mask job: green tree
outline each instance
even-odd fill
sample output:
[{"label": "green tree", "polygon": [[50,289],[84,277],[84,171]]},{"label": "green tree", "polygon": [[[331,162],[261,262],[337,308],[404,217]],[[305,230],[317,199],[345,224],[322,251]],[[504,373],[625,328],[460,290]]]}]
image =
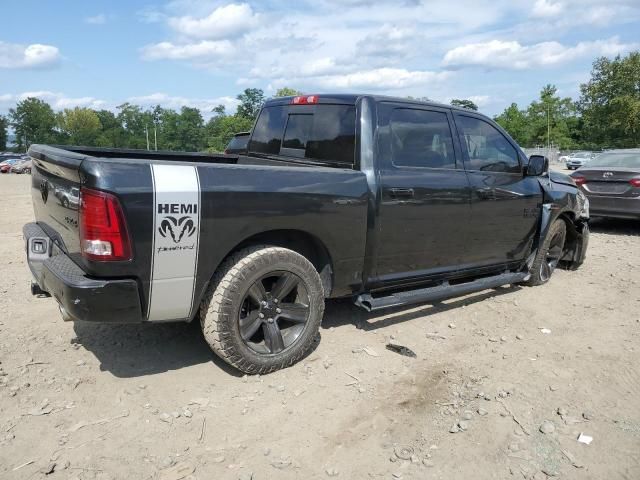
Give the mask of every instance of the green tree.
[{"label": "green tree", "polygon": [[68,136],[69,142],[74,145],[95,146],[102,129],[99,117],[94,111],[88,108],[83,108],[77,107],[73,109],[66,109],[59,114],[58,118],[60,131]]},{"label": "green tree", "polygon": [[453,106],[464,108],[465,108],[476,111],[478,110],[478,106],[472,101],[467,99],[452,99],[450,103]]},{"label": "green tree", "polygon": [[101,124],[101,130],[96,140],[96,145],[102,147],[120,148],[126,146],[125,131],[120,122],[114,113],[108,110],[103,109],[95,112]]},{"label": "green tree", "polygon": [[222,152],[226,147],[233,136],[237,133],[250,130],[253,124],[253,119],[234,115],[230,116],[226,115],[219,115],[211,118],[206,125],[206,134],[207,150],[211,152]]},{"label": "green tree", "polygon": [[577,115],[577,109],[575,103],[568,97],[562,98],[557,95],[557,88],[551,84],[544,86],[540,93],[540,99],[531,103],[527,110],[527,119],[530,131],[529,146],[552,144],[564,149],[576,147],[579,140],[579,133],[575,128],[580,124]]},{"label": "green tree", "polygon": [[171,109],[163,109],[160,115],[158,130],[158,148],[161,150],[179,150],[180,144],[180,135],[179,131],[180,127],[180,114]]},{"label": "green tree", "polygon": [[298,96],[303,94],[299,91],[295,89],[288,87],[284,87],[277,90],[274,96],[274,98],[284,97],[291,96]]},{"label": "green tree", "polygon": [[226,116],[226,108],[224,105],[220,104],[212,109],[212,111],[214,114],[214,116]]},{"label": "green tree", "polygon": [[583,117],[585,138],[594,143],[609,147],[640,147],[640,51],[635,51],[624,57],[617,56],[612,60],[603,57],[599,58],[594,62],[590,80],[586,83],[581,85],[581,94],[579,105]]},{"label": "green tree", "polygon": [[244,92],[236,97],[240,102],[237,108],[236,116],[252,119],[256,118],[265,99],[263,90],[252,88],[244,89]]},{"label": "green tree", "polygon": [[49,104],[37,98],[29,97],[17,103],[16,108],[9,111],[9,116],[16,135],[16,141],[18,150],[23,150],[33,143],[47,143],[52,141],[56,136],[55,128],[56,126],[56,115]]},{"label": "green tree", "polygon": [[[141,107],[137,105],[133,105],[127,102],[116,107],[119,111],[117,118],[124,130],[125,146],[129,148],[147,149],[147,134],[149,129],[153,127],[153,111],[143,111]],[[152,138],[149,136],[149,144],[151,145]]]},{"label": "green tree", "polygon": [[4,151],[7,147],[8,135],[8,129],[9,123],[7,118],[1,115],[0,116],[0,151]]},{"label": "green tree", "polygon": [[513,103],[508,107],[499,115],[493,119],[506,130],[520,146],[529,146],[530,140],[529,127],[527,115],[526,111],[520,110],[516,103]]},{"label": "green tree", "polygon": [[204,121],[200,111],[196,108],[183,106],[179,116],[179,137],[180,141],[178,149],[185,151],[198,151],[203,150],[205,146],[204,135]]}]

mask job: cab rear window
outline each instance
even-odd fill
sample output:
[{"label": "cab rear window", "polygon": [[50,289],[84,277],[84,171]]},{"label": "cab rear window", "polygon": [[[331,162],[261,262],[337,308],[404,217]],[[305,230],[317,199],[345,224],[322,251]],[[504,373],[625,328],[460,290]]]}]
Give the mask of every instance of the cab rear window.
[{"label": "cab rear window", "polygon": [[355,107],[350,105],[320,105],[310,106],[272,106],[263,109],[257,122],[249,146],[250,152],[296,158],[309,159],[329,163],[353,165],[354,161],[355,141]]}]

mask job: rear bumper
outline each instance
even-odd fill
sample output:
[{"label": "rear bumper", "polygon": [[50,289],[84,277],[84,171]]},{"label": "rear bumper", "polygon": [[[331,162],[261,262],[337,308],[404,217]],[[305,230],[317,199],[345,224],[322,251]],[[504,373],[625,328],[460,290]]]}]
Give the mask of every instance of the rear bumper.
[{"label": "rear bumper", "polygon": [[620,197],[610,196],[586,195],[590,203],[590,215],[593,217],[607,217],[633,219],[640,219],[640,197]]},{"label": "rear bumper", "polygon": [[[28,223],[23,228],[28,264],[35,281],[42,290],[53,296],[60,306],[64,320],[112,323],[138,323],[143,321],[140,299],[137,281],[130,279],[96,279],[88,277],[83,270],[66,255],[59,251],[55,255],[51,255],[51,242],[45,232],[35,223]],[[32,243],[40,240],[47,245],[44,253],[33,252]]]}]

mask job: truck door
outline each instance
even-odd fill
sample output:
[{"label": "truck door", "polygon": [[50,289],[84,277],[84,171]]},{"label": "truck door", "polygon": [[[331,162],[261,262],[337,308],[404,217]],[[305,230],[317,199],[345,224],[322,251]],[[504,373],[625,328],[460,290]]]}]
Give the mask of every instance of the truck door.
[{"label": "truck door", "polygon": [[378,218],[378,237],[376,253],[376,283],[387,283],[410,278],[417,278],[453,269],[467,261],[468,246],[465,232],[470,216],[470,186],[462,164],[460,146],[452,129],[453,121],[451,111],[445,108],[386,102],[380,102],[377,113],[378,121],[377,164],[379,171],[380,199]]},{"label": "truck door", "polygon": [[471,261],[483,265],[491,265],[521,261],[528,253],[537,227],[542,201],[542,190],[536,178],[525,176],[523,166],[525,158],[513,141],[488,120],[478,115],[455,112],[455,119],[462,146],[465,166],[471,185],[471,219],[465,232]]}]

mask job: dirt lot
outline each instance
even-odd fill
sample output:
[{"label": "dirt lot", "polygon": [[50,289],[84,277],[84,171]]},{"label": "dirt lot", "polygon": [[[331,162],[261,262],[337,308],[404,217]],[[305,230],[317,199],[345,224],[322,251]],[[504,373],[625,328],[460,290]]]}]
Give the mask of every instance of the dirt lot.
[{"label": "dirt lot", "polygon": [[[558,271],[548,285],[534,288],[502,288],[438,304],[368,315],[345,302],[329,302],[318,348],[299,365],[265,377],[242,377],[212,356],[196,325],[107,326],[63,323],[53,299],[31,298],[20,227],[32,218],[28,176],[4,175],[0,177],[0,362],[0,479],[27,478],[132,479],[308,479],[333,477],[349,479],[557,478],[596,479],[640,479],[640,223],[595,221],[587,263],[577,272]],[[409,358],[384,349],[388,340],[412,348],[418,358]],[[581,432],[594,438],[590,445],[576,441]]]}]

